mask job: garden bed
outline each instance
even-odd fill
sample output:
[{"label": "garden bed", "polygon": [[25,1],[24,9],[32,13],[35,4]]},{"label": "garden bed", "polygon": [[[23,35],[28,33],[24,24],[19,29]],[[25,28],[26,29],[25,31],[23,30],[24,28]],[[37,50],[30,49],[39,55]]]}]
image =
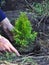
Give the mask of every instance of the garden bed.
[{"label": "garden bed", "polygon": [[[21,2],[18,0],[17,3],[16,9],[13,10],[15,11],[11,11],[13,9],[7,9],[10,10],[10,11],[7,11],[5,12],[7,17],[8,17],[13,25],[14,25],[15,21],[14,23],[14,20],[19,17],[21,11],[22,12],[26,12],[29,19],[32,25],[33,30],[39,33],[38,34],[38,35],[34,43],[35,44],[30,44],[28,48],[21,50],[18,51],[20,52],[22,56],[21,57],[17,57],[16,54],[14,54],[3,52],[3,54],[0,53],[0,65],[49,65],[49,16],[47,16],[49,9],[48,8],[46,9],[41,9],[41,3],[40,5],[41,1],[42,1],[44,0],[39,1],[41,0],[34,0],[32,1],[33,0],[28,1],[30,0],[27,0],[29,4],[28,6],[27,2],[24,2],[24,0],[21,0]],[[32,4],[33,1],[36,1],[36,3],[34,4],[38,5],[37,8],[37,10],[35,6],[35,12],[37,13],[34,13],[32,7],[33,9]],[[3,36],[4,36],[9,39],[9,36],[8,38],[5,32],[1,32],[1,31],[2,31],[4,30],[0,28],[2,30],[0,31]],[[46,15],[45,13],[40,16],[35,15],[39,13],[40,13],[40,14],[44,12],[48,12],[47,13]],[[47,1],[44,6],[46,8],[47,5],[48,7]],[[38,6],[39,6],[40,10],[39,12]],[[9,41],[13,44],[15,43],[13,42]],[[2,10],[8,10],[6,9],[2,8],[4,9]]]},{"label": "garden bed", "polygon": [[[26,65],[29,65],[30,64],[30,65],[32,65],[32,62],[35,61],[37,65],[38,64],[38,65],[48,65],[49,64],[49,17],[47,16],[44,17],[44,18],[41,16],[41,17],[38,17],[33,19],[32,17],[33,16],[33,13],[27,13],[28,18],[28,16],[30,21],[31,21],[32,24],[33,24],[33,29],[38,32],[39,35],[38,35],[38,38],[36,39],[36,42],[35,42],[36,44],[35,45],[37,44],[37,45],[39,45],[39,46],[36,46],[34,47],[34,52],[33,49],[29,52],[22,53],[20,52],[22,54],[22,57],[19,58],[19,57],[16,56],[16,55],[13,55],[11,54],[9,55],[9,57],[11,57],[11,58],[8,58],[8,55],[7,56],[2,54],[0,54],[1,58],[0,58],[2,61],[0,61],[0,64],[4,64],[4,65],[11,65],[11,63],[15,65],[16,64],[16,65],[19,65],[20,64],[21,65],[21,63],[23,63],[25,61],[24,65],[26,63]],[[11,21],[13,20],[14,21],[14,19],[16,19],[19,16],[19,13],[17,13],[18,11],[8,11],[6,13],[8,17]],[[26,63],[26,60],[27,58],[31,60],[31,62],[29,61],[28,62],[30,62],[29,64],[28,63]],[[32,48],[32,47],[29,47],[29,48]],[[15,15],[13,15],[14,13]],[[42,20],[42,18],[44,19]],[[13,13],[13,12],[15,12]],[[40,25],[38,26],[38,25]],[[23,56],[23,55],[25,55]],[[10,61],[10,60],[12,60]],[[42,20],[42,21],[41,21]],[[41,21],[41,22],[40,22]],[[13,24],[13,23],[12,23]],[[31,45],[32,46],[32,45]],[[12,56],[11,56],[12,55]],[[31,59],[30,58],[31,58]],[[17,62],[18,62],[18,63]],[[23,64],[22,64],[23,65]]]},{"label": "garden bed", "polygon": [[[45,16],[43,15],[43,16],[39,16],[34,18],[33,17],[35,15],[34,13],[28,13],[28,12],[26,12],[28,17],[31,23],[34,31],[37,31],[38,32],[38,36],[35,42],[34,41],[35,45],[37,44],[37,45],[39,45],[39,47],[41,47],[41,45],[44,46],[44,48],[47,48],[49,50],[48,48],[49,47],[49,42],[48,41],[49,41],[49,16]],[[12,22],[10,23],[15,24],[13,22],[15,19],[18,18],[19,14],[20,14],[20,11],[19,12],[15,10],[15,11],[8,11],[6,13],[8,17]],[[37,50],[41,48],[38,48]],[[42,44],[40,45],[40,44]],[[32,46],[32,45],[31,46]],[[32,47],[31,47],[32,48]],[[33,51],[33,50],[32,50]]]}]

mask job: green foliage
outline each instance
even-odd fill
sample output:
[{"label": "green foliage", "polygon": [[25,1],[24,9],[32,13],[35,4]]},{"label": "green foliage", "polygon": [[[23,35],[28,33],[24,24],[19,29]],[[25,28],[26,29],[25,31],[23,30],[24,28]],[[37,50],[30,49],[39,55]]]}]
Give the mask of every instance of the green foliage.
[{"label": "green foliage", "polygon": [[39,14],[42,14],[43,10],[43,8],[42,4],[38,3],[34,3],[34,11]]},{"label": "green foliage", "polygon": [[30,57],[28,56],[29,57],[24,57],[23,61],[22,62],[21,61],[22,65],[27,65],[25,64],[30,65],[38,65],[36,61]]},{"label": "green foliage", "polygon": [[12,31],[14,35],[14,40],[17,42],[15,43],[22,47],[25,46],[26,46],[31,42],[35,41],[35,39],[37,36],[37,32],[33,31],[32,32],[32,27],[30,21],[29,22],[28,18],[25,13],[21,12],[20,16],[19,17],[15,22],[15,25],[13,30]]},{"label": "green foliage", "polygon": [[41,3],[34,3],[35,10],[37,14],[41,15],[46,13],[49,14],[49,1],[47,0],[46,0]]},{"label": "green foliage", "polygon": [[47,13],[48,16],[49,14],[49,0],[42,0],[44,1],[40,3],[38,2],[33,2],[32,7],[33,5],[33,10],[32,11],[38,15],[42,15],[46,13]]},{"label": "green foliage", "polygon": [[1,52],[0,57],[0,61],[3,60],[1,61],[6,61],[10,62],[14,61],[15,57],[17,58],[15,53],[10,53],[6,51],[6,52],[2,54]]}]

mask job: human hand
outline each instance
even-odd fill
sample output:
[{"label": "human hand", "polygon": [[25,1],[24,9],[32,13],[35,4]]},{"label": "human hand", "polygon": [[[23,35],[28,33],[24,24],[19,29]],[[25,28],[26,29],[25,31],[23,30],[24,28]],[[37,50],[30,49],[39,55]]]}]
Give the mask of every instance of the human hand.
[{"label": "human hand", "polygon": [[15,52],[17,56],[20,56],[19,52],[17,51],[7,39],[0,35],[0,51],[4,51]]}]

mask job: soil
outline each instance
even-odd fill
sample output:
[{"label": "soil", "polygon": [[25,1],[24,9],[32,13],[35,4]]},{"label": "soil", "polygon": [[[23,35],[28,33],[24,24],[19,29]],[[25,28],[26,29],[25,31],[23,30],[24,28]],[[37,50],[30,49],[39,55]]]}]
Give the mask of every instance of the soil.
[{"label": "soil", "polygon": [[[20,12],[24,11],[25,12],[26,12],[29,19],[33,25],[32,26],[34,30],[38,32],[38,36],[37,39],[36,38],[35,45],[34,45],[34,48],[33,47],[29,47],[28,52],[25,52],[23,51],[23,52],[18,51],[21,53],[22,56],[21,57],[17,57],[16,54],[14,55],[13,54],[10,54],[10,55],[8,54],[8,55],[5,55],[6,53],[5,54],[2,54],[0,53],[0,59],[2,59],[0,60],[0,65],[49,65],[49,16],[46,16],[43,18],[43,16],[39,16],[39,17],[34,18],[31,16],[36,15],[33,13],[26,11],[26,7],[25,4],[27,4],[23,0],[21,0],[21,4],[19,4],[20,2],[19,0],[17,1],[17,5],[16,8],[17,8],[17,10],[15,9],[14,10],[12,9],[12,10],[11,9],[8,9],[8,10],[10,10],[10,11],[7,11],[7,8],[6,11],[3,9],[5,11],[6,15],[10,19],[11,22],[14,25],[14,22],[13,21],[19,16]],[[2,28],[0,28],[1,30],[0,32],[1,32],[2,35],[9,39],[7,36],[4,32],[1,32],[2,31]],[[30,4],[32,2],[32,0],[29,1]],[[41,2],[40,0],[36,1],[36,2]],[[41,19],[43,18],[43,20],[40,22]],[[33,48],[29,51],[30,48]],[[24,5],[22,6],[22,4]],[[20,7],[19,5],[21,5]],[[31,46],[33,46],[31,45]],[[12,10],[13,10],[13,11]],[[40,22],[40,23],[39,23]],[[3,33],[4,33],[4,34]],[[4,53],[4,52],[3,53]],[[29,59],[29,60],[28,60]]]},{"label": "soil", "polygon": [[[48,27],[49,21],[49,17],[46,16],[46,18],[44,18],[42,22],[41,22],[39,27],[35,25],[37,25],[38,24],[42,17],[38,17],[35,19],[32,18],[33,14],[31,13],[27,13],[27,15],[29,19],[33,25],[34,30],[38,32],[39,34],[37,40],[36,38],[36,42],[35,46],[36,44],[38,45],[34,47],[34,51],[30,50],[32,51],[28,52],[23,53],[25,52],[21,53],[23,55],[20,57],[15,56],[17,55],[13,56],[12,54],[8,56],[12,58],[7,58],[7,56],[2,55],[4,54],[0,55],[1,57],[0,58],[2,58],[2,61],[1,59],[0,64],[7,65],[15,64],[14,65],[16,64],[17,65],[21,64],[19,65],[23,64],[21,65],[27,65],[31,64],[29,65],[32,65],[33,63],[32,64],[33,60],[35,65],[36,64],[39,65],[49,65],[49,25]],[[12,22],[13,25],[13,21],[18,17],[20,13],[19,14],[20,10],[18,13],[18,10],[14,10],[16,11],[9,11],[5,12],[8,17]],[[29,58],[31,61],[31,62],[29,61],[28,60]],[[33,47],[28,47],[31,48]],[[27,61],[26,60],[27,57]],[[13,14],[14,14],[14,15],[13,16]],[[35,23],[34,24],[34,22],[35,22]],[[39,46],[39,44],[40,44],[40,45]],[[28,51],[29,51],[29,50],[28,49]],[[12,56],[11,57],[11,55],[12,55]],[[10,62],[10,60],[11,60],[11,61]],[[24,61],[25,61],[25,62],[24,63]],[[22,62],[23,62],[23,63],[22,64]],[[35,62],[36,62],[37,63],[35,63]],[[28,64],[28,63],[29,63],[29,64]]]},{"label": "soil", "polygon": [[[41,3],[43,0],[20,0],[22,1],[16,0],[12,0],[8,1],[10,0],[5,0],[5,4],[4,2],[1,6],[1,9],[5,11],[12,10],[23,10],[21,9],[26,10],[28,4],[25,2],[28,1],[29,4],[32,4],[33,2],[37,2]],[[13,3],[14,3],[14,4],[13,5]]]}]

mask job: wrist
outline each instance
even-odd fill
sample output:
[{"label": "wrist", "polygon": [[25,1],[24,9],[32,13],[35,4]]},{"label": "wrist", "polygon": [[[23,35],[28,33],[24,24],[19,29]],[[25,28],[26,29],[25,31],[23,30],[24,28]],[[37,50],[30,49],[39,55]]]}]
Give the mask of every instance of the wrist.
[{"label": "wrist", "polygon": [[14,28],[13,26],[10,22],[8,18],[6,17],[2,22],[2,26],[10,31]]}]

